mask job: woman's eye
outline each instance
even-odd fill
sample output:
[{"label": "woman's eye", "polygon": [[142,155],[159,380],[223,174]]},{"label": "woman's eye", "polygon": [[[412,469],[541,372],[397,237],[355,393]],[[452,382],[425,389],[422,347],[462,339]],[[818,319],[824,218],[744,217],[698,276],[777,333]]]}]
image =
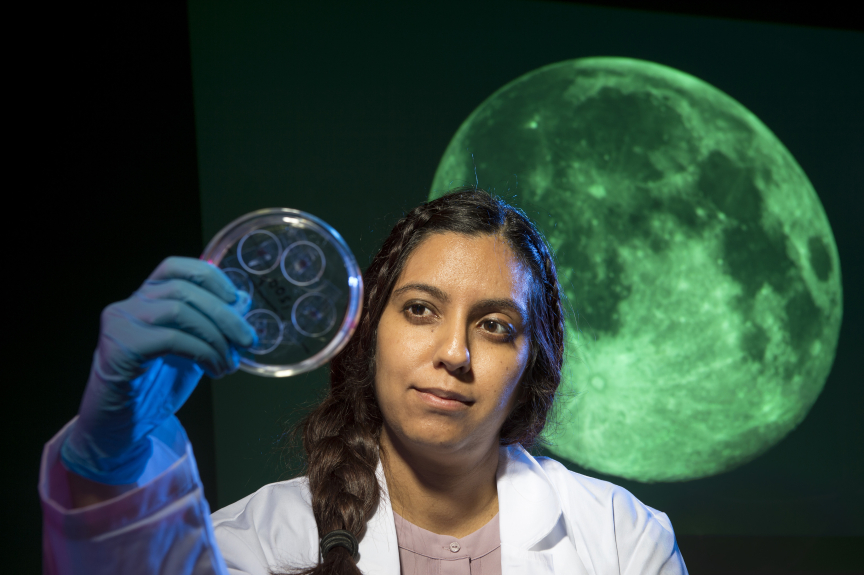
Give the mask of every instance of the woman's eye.
[{"label": "woman's eye", "polygon": [[410,313],[415,316],[423,316],[428,309],[425,305],[419,304],[412,304],[407,308]]},{"label": "woman's eye", "polygon": [[485,320],[482,325],[488,331],[494,334],[499,335],[510,335],[511,331],[508,327],[496,321],[492,320]]}]

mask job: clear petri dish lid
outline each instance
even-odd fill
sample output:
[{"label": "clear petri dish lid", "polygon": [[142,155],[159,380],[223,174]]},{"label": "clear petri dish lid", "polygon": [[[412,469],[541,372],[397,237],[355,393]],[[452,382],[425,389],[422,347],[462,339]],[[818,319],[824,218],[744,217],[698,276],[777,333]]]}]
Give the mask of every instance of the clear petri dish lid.
[{"label": "clear petri dish lid", "polygon": [[201,258],[219,267],[237,287],[251,295],[252,305],[245,318],[257,331],[259,344],[247,350],[240,350],[241,360],[240,369],[250,373],[272,377],[285,377],[313,370],[327,362],[344,347],[356,328],[361,313],[363,289],[361,272],[351,251],[338,232],[319,218],[301,211],[287,208],[269,208],[246,214],[227,225],[207,245]]}]

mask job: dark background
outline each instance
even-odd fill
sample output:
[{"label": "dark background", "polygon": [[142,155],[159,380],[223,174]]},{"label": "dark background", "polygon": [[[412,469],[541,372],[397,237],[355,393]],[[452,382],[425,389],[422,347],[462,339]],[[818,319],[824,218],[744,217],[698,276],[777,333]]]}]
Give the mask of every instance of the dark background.
[{"label": "dark background", "polygon": [[[14,573],[39,572],[41,518],[36,487],[40,447],[76,413],[98,333],[98,314],[107,303],[126,298],[167,254],[197,257],[203,248],[187,9],[183,3],[64,8],[38,15],[40,24],[24,22],[32,37],[18,47],[28,58],[11,84],[18,103],[9,115],[22,125],[9,171],[24,177],[10,178],[8,214],[19,242],[11,251],[14,263],[6,270],[7,284],[25,286],[22,302],[6,297],[14,311],[7,330],[15,342],[14,365],[6,380],[5,471],[14,490],[6,490],[13,500],[6,567]],[[766,121],[791,150],[815,185],[834,229],[840,255],[844,284],[844,321],[834,374],[804,425],[818,426],[800,442],[792,436],[763,457],[789,458],[784,449],[828,452],[853,458],[862,435],[860,377],[855,361],[861,350],[861,307],[854,299],[860,291],[860,186],[862,147],[860,115],[850,117],[847,125],[831,127],[857,135],[841,156],[825,159],[833,169],[808,164],[796,146],[819,148],[819,142],[791,141]],[[679,543],[691,572],[838,572],[864,568],[861,537],[815,535],[792,537],[679,535]],[[753,4],[745,8],[710,2],[683,9],[679,3],[640,2],[641,9],[829,28],[854,29],[852,11],[827,4],[786,6],[779,15]],[[205,379],[179,415],[193,443],[208,501],[217,502],[212,383]],[[843,508],[861,500],[861,463],[845,465],[854,492],[831,495],[824,504]],[[834,53],[831,65],[846,64],[846,73],[860,82],[862,54]],[[407,182],[407,207],[423,198],[428,181]],[[800,110],[799,122],[811,123],[817,135],[826,110]],[[375,225],[391,224],[402,206],[374,218]],[[826,187],[817,174],[836,172],[837,165],[844,170]],[[804,464],[817,468],[837,462],[810,458]],[[818,91],[821,86],[802,77],[803,89]],[[26,270],[24,283],[10,270]],[[647,503],[668,511],[666,507],[640,495]],[[382,237],[370,226],[371,241]],[[430,161],[433,170],[443,146]],[[394,159],[383,158],[381,172]],[[746,105],[765,121],[764,112]],[[860,103],[861,93],[846,95]]]}]

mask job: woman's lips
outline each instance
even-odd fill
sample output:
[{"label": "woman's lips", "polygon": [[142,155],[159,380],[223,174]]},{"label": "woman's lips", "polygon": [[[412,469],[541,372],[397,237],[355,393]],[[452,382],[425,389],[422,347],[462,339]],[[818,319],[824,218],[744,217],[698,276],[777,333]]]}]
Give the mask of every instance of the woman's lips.
[{"label": "woman's lips", "polygon": [[465,396],[451,391],[427,388],[422,389],[414,388],[421,400],[428,405],[440,409],[450,411],[455,411],[467,409],[474,402],[468,400]]}]

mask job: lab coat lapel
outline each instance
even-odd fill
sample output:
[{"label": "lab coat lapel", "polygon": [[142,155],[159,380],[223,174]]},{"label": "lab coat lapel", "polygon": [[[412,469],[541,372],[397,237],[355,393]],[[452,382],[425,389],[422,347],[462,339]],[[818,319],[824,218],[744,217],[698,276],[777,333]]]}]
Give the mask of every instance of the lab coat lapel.
[{"label": "lab coat lapel", "polygon": [[501,448],[497,477],[501,538],[502,575],[512,575],[525,573],[540,574],[555,572],[551,554],[531,550],[531,548],[549,534],[557,523],[562,512],[560,500],[553,486],[540,466],[519,444]]},{"label": "lab coat lapel", "polygon": [[400,575],[400,563],[394,518],[382,465],[380,459],[375,473],[381,489],[381,495],[378,507],[374,514],[367,523],[366,532],[360,542],[360,556],[357,566],[364,573],[379,575]]}]

